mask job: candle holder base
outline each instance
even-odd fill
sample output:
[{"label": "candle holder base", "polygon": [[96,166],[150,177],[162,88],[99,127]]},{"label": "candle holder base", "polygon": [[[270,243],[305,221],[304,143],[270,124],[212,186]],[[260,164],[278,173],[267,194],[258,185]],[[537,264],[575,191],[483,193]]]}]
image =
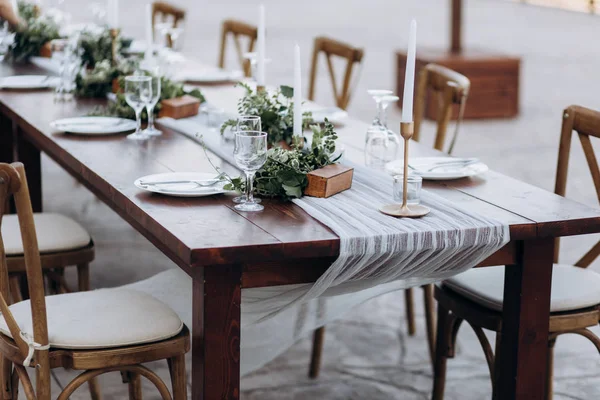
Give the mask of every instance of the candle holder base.
[{"label": "candle holder base", "polygon": [[391,204],[385,205],[378,210],[384,214],[396,217],[405,218],[417,218],[422,217],[430,213],[431,210],[427,207],[423,205],[418,204],[412,205],[408,205],[404,207],[398,204]]}]

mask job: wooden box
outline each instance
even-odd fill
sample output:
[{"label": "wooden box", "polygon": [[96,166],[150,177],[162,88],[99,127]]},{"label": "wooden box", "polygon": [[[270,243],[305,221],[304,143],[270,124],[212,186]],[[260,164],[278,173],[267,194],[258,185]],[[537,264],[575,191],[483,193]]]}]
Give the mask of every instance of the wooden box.
[{"label": "wooden box", "polygon": [[50,42],[45,42],[40,49],[40,54],[39,54],[41,57],[50,58],[52,57],[52,52]]},{"label": "wooden box", "polygon": [[[421,67],[431,63],[435,63],[456,71],[468,77],[471,81],[471,87],[465,110],[465,119],[501,118],[513,118],[519,113],[519,91],[520,59],[496,53],[485,51],[464,50],[458,53],[447,51],[418,50],[417,54],[416,69],[417,77]],[[401,108],[405,72],[406,56],[405,52],[397,52],[397,93],[401,97],[398,104]],[[426,118],[435,120],[437,115],[437,99],[433,96],[428,96],[425,112]],[[453,119],[458,116],[458,106],[454,106]]]},{"label": "wooden box", "polygon": [[159,113],[159,117],[169,117],[177,119],[193,116],[198,114],[200,104],[200,100],[190,95],[185,95],[180,97],[164,100],[161,103],[162,105]]},{"label": "wooden box", "polygon": [[311,172],[307,174],[308,184],[304,191],[305,195],[316,197],[327,198],[350,188],[352,184],[353,172],[353,168],[346,167],[339,164],[332,164]]}]

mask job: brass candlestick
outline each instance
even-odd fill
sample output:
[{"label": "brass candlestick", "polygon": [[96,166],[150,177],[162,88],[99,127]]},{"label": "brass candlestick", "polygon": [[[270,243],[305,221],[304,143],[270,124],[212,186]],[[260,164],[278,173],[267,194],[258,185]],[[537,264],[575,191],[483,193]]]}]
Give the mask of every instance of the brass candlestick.
[{"label": "brass candlestick", "polygon": [[111,28],[110,31],[111,41],[112,39],[111,48],[111,53],[113,67],[117,65],[117,42],[120,32],[120,30],[116,28]]},{"label": "brass candlestick", "polygon": [[401,134],[404,140],[404,155],[403,178],[403,197],[402,204],[400,207],[396,204],[382,206],[380,211],[385,214],[398,217],[402,217],[415,218],[427,215],[431,210],[427,207],[419,204],[408,206],[407,202],[408,190],[408,173],[409,141],[413,135],[414,131],[414,122],[401,122],[400,128]]}]

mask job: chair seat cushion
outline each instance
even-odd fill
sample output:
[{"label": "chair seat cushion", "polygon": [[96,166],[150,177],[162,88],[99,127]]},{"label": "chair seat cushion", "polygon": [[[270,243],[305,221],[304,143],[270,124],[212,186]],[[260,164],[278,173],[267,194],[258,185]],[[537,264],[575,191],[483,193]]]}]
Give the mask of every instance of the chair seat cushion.
[{"label": "chair seat cushion", "polygon": [[[77,249],[88,246],[91,240],[89,233],[77,222],[63,215],[51,213],[34,213],[34,219],[39,249],[40,253],[50,253]],[[5,251],[8,256],[17,256],[23,254],[23,247],[18,219],[16,215],[12,214],[3,216],[1,231],[4,242]]]},{"label": "chair seat cushion", "polygon": [[[50,347],[69,349],[84,349],[107,348],[135,345],[163,340],[177,335],[183,327],[183,323],[176,313],[162,302],[147,294],[136,291],[117,288],[48,296],[46,301],[49,341]],[[33,337],[33,332],[30,301],[28,300],[11,305],[10,308],[21,331]],[[0,317],[0,332],[12,337],[4,319]]]},{"label": "chair seat cushion", "polygon": [[[555,264],[553,270],[551,294],[551,312],[558,312],[569,311],[586,308],[600,304],[600,274],[590,270],[569,265]],[[490,309],[501,311],[503,304],[504,276],[505,266],[474,268],[444,281],[443,285],[458,293],[472,301]]]}]

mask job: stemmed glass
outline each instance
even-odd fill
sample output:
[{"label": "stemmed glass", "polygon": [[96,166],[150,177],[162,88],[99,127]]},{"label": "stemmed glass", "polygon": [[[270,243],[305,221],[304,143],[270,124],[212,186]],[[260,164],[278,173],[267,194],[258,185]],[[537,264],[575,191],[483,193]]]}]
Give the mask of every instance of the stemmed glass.
[{"label": "stemmed glass", "polygon": [[136,117],[136,131],[133,133],[127,136],[127,139],[134,140],[144,140],[150,137],[141,131],[141,113],[144,108],[149,102],[152,97],[152,78],[148,76],[134,75],[125,77],[125,98],[128,105],[134,109]]},{"label": "stemmed glass", "polygon": [[162,135],[162,131],[161,131],[154,126],[154,118],[155,120],[154,110],[157,104],[160,99],[161,93],[161,78],[159,72],[158,67],[155,67],[151,76],[151,82],[152,96],[146,106],[148,117],[148,123],[147,128],[142,132],[145,134],[151,136],[158,136]]},{"label": "stemmed glass", "polygon": [[241,131],[236,132],[236,136],[234,152],[234,158],[237,165],[246,173],[246,196],[247,200],[243,203],[235,205],[236,210],[249,212],[256,211],[260,211],[265,208],[256,202],[253,196],[253,182],[255,173],[264,165],[267,159],[267,134],[259,131]]},{"label": "stemmed glass", "polygon": [[55,98],[58,100],[63,100],[64,96],[66,76],[65,76],[67,60],[69,56],[69,39],[63,39],[55,39],[50,41],[50,46],[52,54],[52,58],[58,65],[58,70],[60,79],[58,84],[55,90]]},{"label": "stemmed glass", "polygon": [[376,125],[381,126],[382,124],[381,120],[384,109],[382,107],[382,99],[387,96],[393,95],[393,91],[389,90],[368,90],[368,94],[372,96],[376,103],[377,108],[377,112],[372,122],[371,127]]},{"label": "stemmed glass", "polygon": [[[261,120],[259,116],[251,116],[243,115],[238,117],[237,121],[236,132],[243,131],[253,131],[262,132]],[[233,203],[240,204],[246,202],[247,198],[245,193],[240,196],[238,196],[233,199]],[[253,200],[257,203],[260,203],[262,199],[258,199]]]},{"label": "stemmed glass", "polygon": [[384,169],[387,163],[397,158],[400,145],[400,139],[398,135],[387,127],[387,109],[390,103],[400,100],[397,96],[380,93],[386,91],[375,91],[379,93],[369,93],[376,98],[378,111],[377,115],[367,132],[366,138],[365,155],[365,164],[369,167],[379,169]]}]

